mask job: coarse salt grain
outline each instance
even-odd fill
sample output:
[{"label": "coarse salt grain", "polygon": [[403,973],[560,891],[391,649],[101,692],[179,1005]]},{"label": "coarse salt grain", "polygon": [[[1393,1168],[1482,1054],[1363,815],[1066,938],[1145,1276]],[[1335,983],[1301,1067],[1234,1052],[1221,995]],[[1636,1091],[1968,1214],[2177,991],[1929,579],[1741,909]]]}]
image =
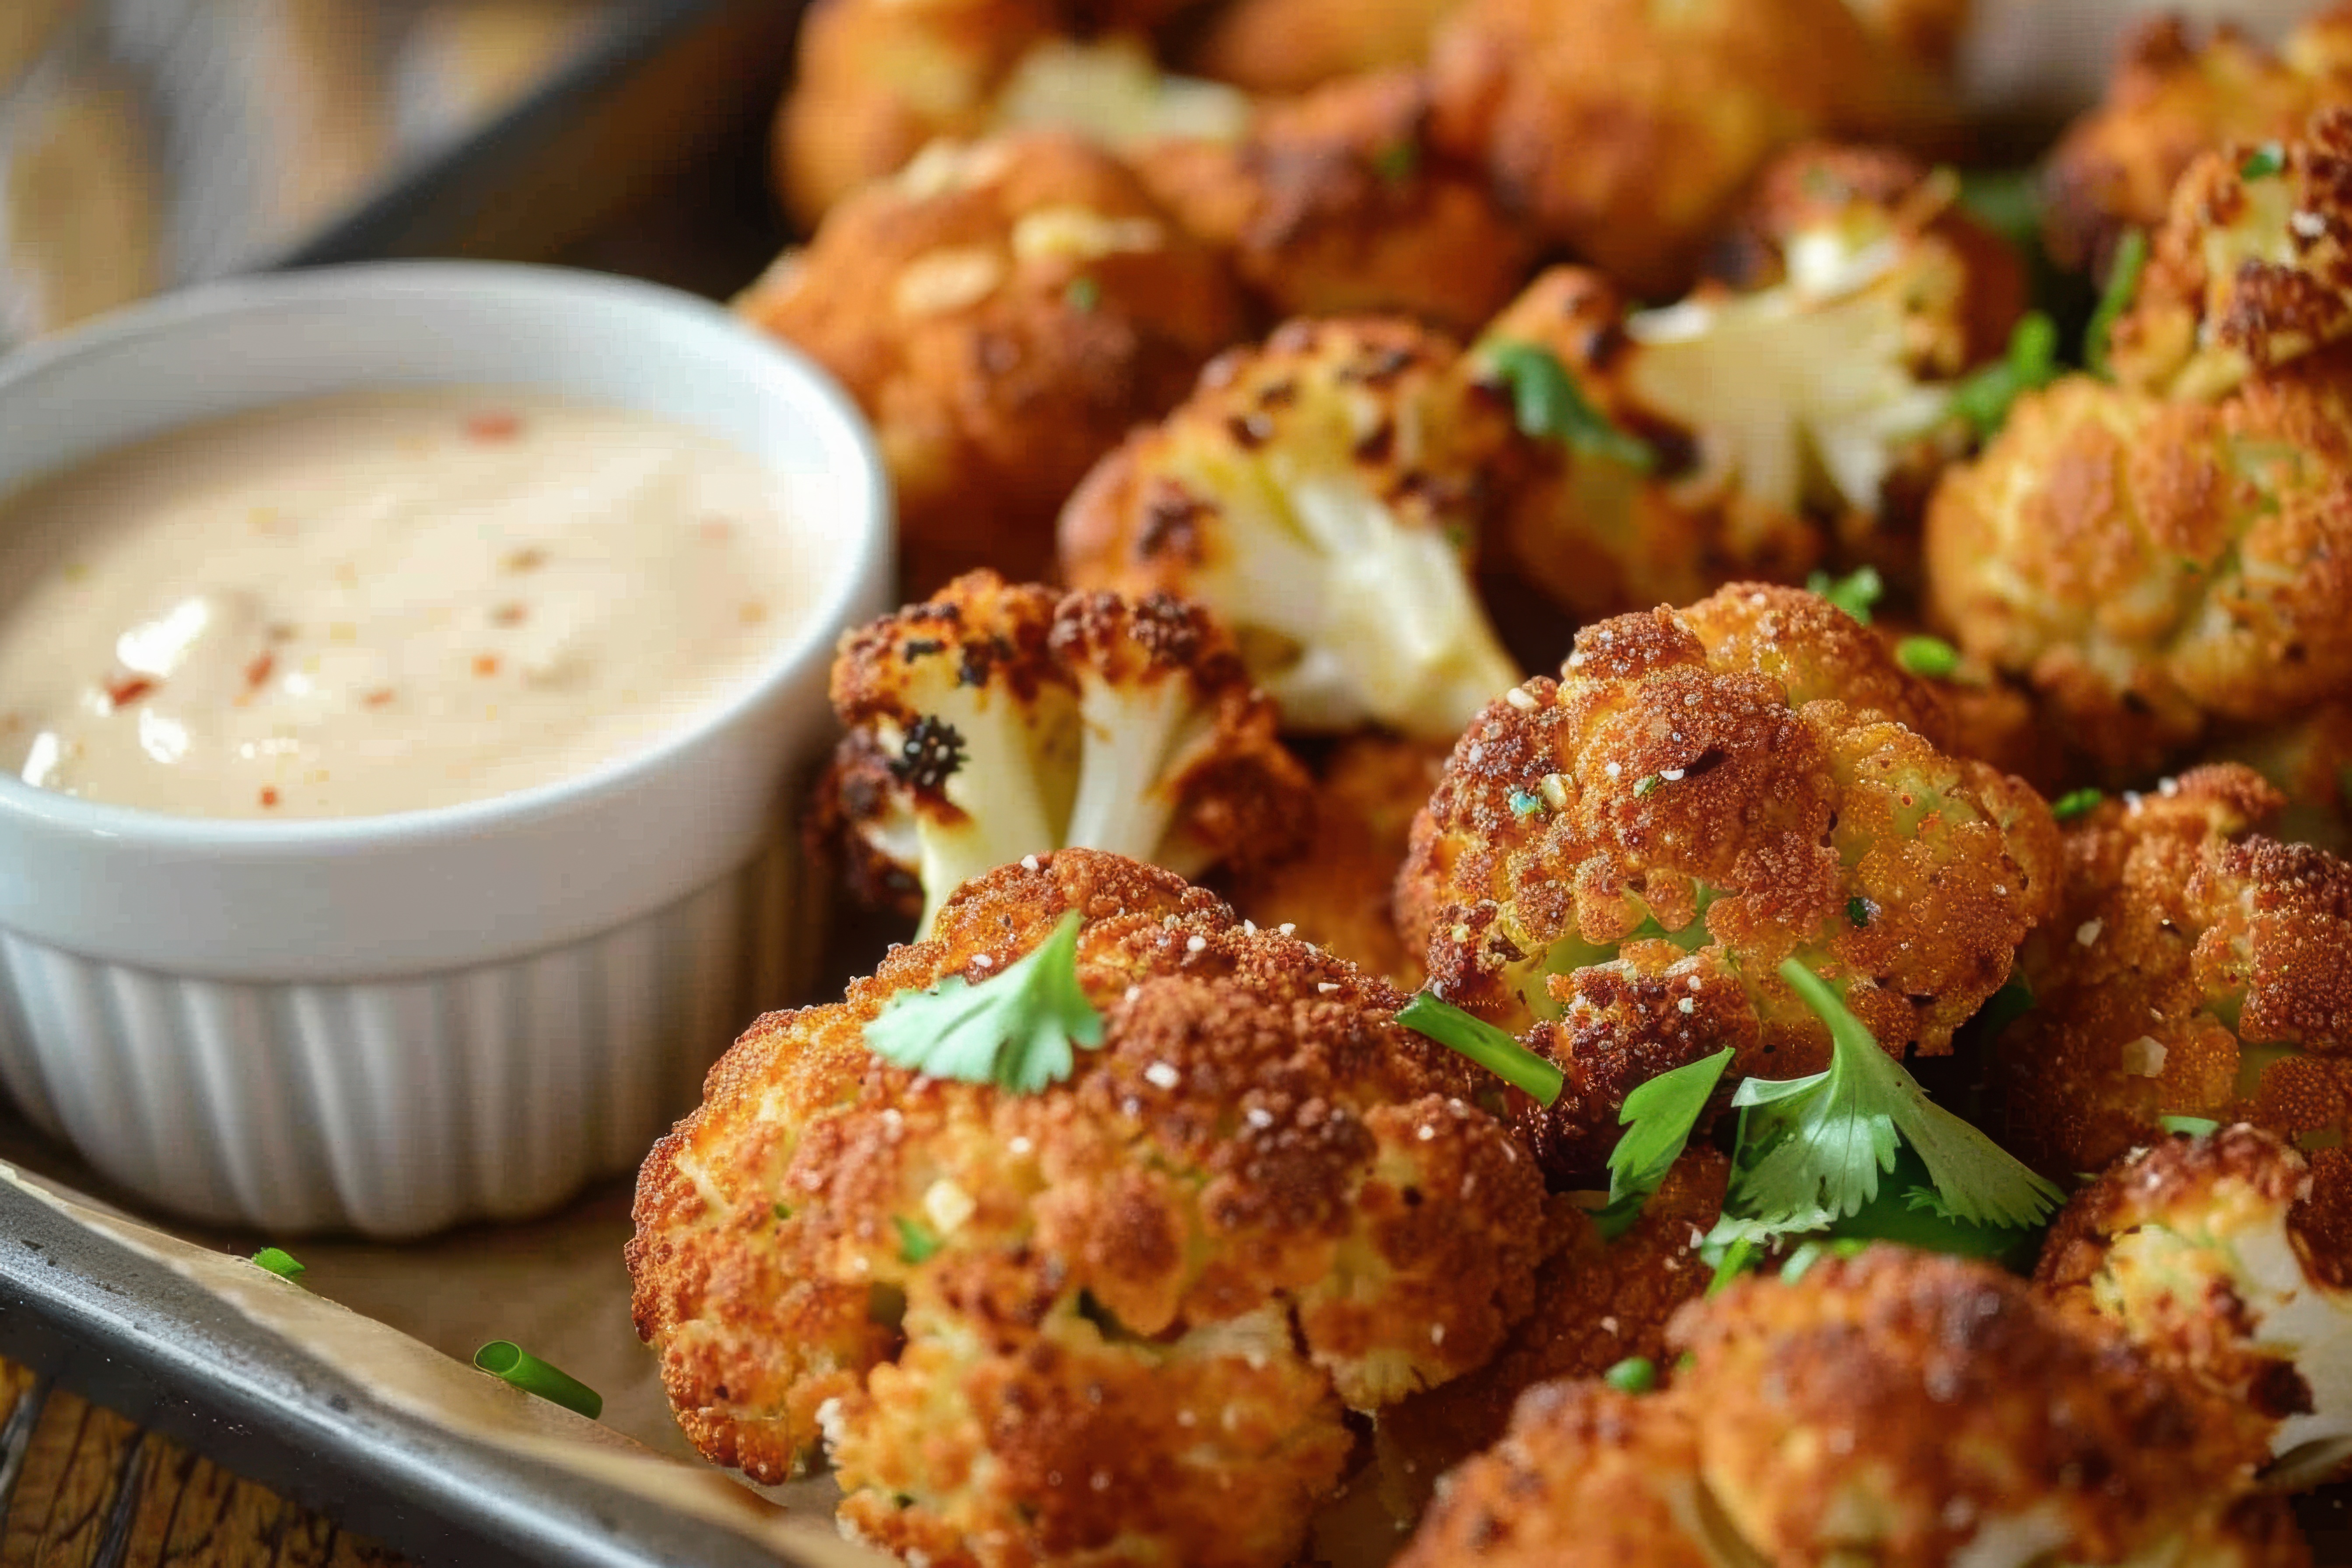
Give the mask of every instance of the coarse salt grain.
[{"label": "coarse salt grain", "polygon": [[2078,928],[2075,934],[2078,943],[2086,947],[2095,945],[2103,931],[2103,921],[2097,918],[2084,921]]},{"label": "coarse salt grain", "polygon": [[1317,988],[1319,994],[1333,994],[1343,988],[1339,983],[1326,981],[1318,983]]},{"label": "coarse salt grain", "polygon": [[1521,687],[1514,687],[1506,692],[1505,700],[1516,710],[1525,712],[1534,712],[1538,705],[1533,695]]},{"label": "coarse salt grain", "polygon": [[1205,937],[1196,934],[1189,938],[1186,943],[1186,951],[1191,953],[1198,953],[1205,951],[1208,944]]},{"label": "coarse salt grain", "polygon": [[1181,1082],[1181,1074],[1172,1065],[1163,1062],[1154,1062],[1146,1068],[1144,1075],[1148,1081],[1162,1089],[1173,1089]]},{"label": "coarse salt grain", "polygon": [[1040,862],[1037,857],[1033,855],[1024,857],[1020,863],[1024,870],[1034,872],[1041,868]]},{"label": "coarse salt grain", "polygon": [[2143,1036],[2126,1044],[2121,1050],[2119,1065],[2126,1073],[2145,1078],[2157,1078],[2162,1073],[2168,1054],[2165,1046],[2150,1036]]}]

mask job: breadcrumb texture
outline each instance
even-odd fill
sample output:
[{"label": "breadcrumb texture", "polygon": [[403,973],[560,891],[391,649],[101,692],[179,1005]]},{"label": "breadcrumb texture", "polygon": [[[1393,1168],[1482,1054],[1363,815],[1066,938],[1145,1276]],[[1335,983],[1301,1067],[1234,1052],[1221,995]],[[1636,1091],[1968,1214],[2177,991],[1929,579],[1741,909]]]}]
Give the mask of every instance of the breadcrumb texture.
[{"label": "breadcrumb texture", "polygon": [[[1114,857],[1068,850],[973,882],[946,906],[935,939],[897,949],[840,1003],[762,1017],[712,1069],[703,1105],[656,1147],[641,1173],[630,1261],[638,1331],[659,1352],[664,1384],[687,1434],[709,1458],[771,1482],[790,1476],[826,1437],[854,1535],[937,1564],[1088,1563],[1277,1564],[1288,1562],[1351,1447],[1342,1411],[1376,1408],[1483,1363],[1529,1307],[1540,1235],[1541,1183],[1502,1124],[1472,1103],[1481,1074],[1391,1021],[1401,994],[1302,942],[1242,927],[1226,906],[1169,874]],[[958,974],[981,986],[1042,940],[1066,910],[1083,915],[1076,969],[1106,1031],[1067,1080],[1034,1096],[915,1076],[868,1053],[860,1031],[895,994]]]},{"label": "breadcrumb texture", "polygon": [[2262,836],[2283,798],[2249,769],[2221,765],[2194,769],[2148,794],[2109,799],[2065,830],[2063,895],[2059,911],[2028,941],[2019,961],[2036,1004],[1994,1043],[1990,1077],[2004,1144],[2055,1178],[2099,1169],[2159,1135],[2163,1115],[2250,1121],[2313,1148],[2340,1143],[2352,1125],[2352,867],[2321,850]]},{"label": "breadcrumb texture", "polygon": [[1397,902],[1408,937],[1425,937],[1430,976],[1444,997],[1517,1030],[1567,1074],[1565,1092],[1549,1111],[1527,1108],[1528,1130],[1555,1180],[1590,1179],[1613,1145],[1623,1096],[1641,1082],[1731,1045],[1737,1074],[1787,1079],[1825,1068],[1828,1030],[1775,973],[1792,955],[1842,988],[1847,1005],[1890,1052],[1937,1055],[2008,975],[2015,946],[2057,896],[2058,834],[2044,803],[2021,782],[1943,751],[1949,722],[1936,690],[1898,668],[1872,632],[1811,593],[1738,584],[1685,610],[1622,616],[1581,632],[1559,680],[1538,678],[1491,706],[1464,736],[1416,831]]},{"label": "breadcrumb texture", "polygon": [[2016,402],[2001,432],[1978,460],[1947,473],[1930,506],[1927,541],[1932,610],[1967,651],[2032,684],[2080,748],[2120,777],[2143,776],[2221,723],[2263,724],[2290,720],[2352,679],[2352,351],[2338,344],[2245,383],[2219,403],[2166,399],[2075,374]]},{"label": "breadcrumb texture", "polygon": [[2317,8],[2274,53],[2227,24],[2201,37],[2179,16],[2156,16],[2143,22],[2123,47],[2103,102],[2076,121],[2044,163],[2045,244],[2053,258],[2068,269],[2104,272],[2116,244],[2127,229],[2155,230],[2168,216],[2176,186],[2200,155],[2231,142],[2282,142],[2300,132],[2321,106],[2352,98],[2352,6],[2339,4]]},{"label": "breadcrumb texture", "polygon": [[1073,485],[1136,424],[1175,405],[1208,358],[1244,334],[1241,298],[1221,261],[1160,207],[1123,163],[1068,132],[1040,131],[934,146],[891,180],[866,187],[831,212],[806,249],[789,254],[736,304],[754,325],[807,352],[843,382],[873,421],[897,492],[903,562],[913,591],[926,594],[965,570],[988,565],[1016,579],[1043,576],[1053,553],[1053,519]]},{"label": "breadcrumb texture", "polygon": [[2340,1149],[2326,1150],[2315,1163],[2271,1133],[2241,1123],[2206,1135],[2164,1137],[2116,1166],[2074,1198],[2054,1225],[2037,1271],[2037,1284],[2055,1300],[2112,1321],[2162,1364],[2193,1377],[2221,1398],[2270,1423],[2269,1455],[2277,1462],[2273,1485],[2315,1486],[2352,1465],[2352,1232],[2342,1227],[2352,1189],[2352,1166]]}]

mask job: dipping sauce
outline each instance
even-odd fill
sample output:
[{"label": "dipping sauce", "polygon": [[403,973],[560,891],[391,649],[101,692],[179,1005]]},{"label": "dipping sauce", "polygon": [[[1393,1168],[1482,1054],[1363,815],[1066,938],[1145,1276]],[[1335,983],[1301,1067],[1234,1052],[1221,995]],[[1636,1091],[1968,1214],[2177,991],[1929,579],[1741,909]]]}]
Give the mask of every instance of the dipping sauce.
[{"label": "dipping sauce", "polygon": [[802,566],[814,531],[794,528],[775,474],[717,437],[636,412],[583,405],[536,393],[448,388],[347,394],[245,413],[107,454],[0,500],[0,763],[30,784],[85,798],[184,816],[232,818],[364,816],[477,800],[581,774],[654,745],[745,689],[824,577]]}]

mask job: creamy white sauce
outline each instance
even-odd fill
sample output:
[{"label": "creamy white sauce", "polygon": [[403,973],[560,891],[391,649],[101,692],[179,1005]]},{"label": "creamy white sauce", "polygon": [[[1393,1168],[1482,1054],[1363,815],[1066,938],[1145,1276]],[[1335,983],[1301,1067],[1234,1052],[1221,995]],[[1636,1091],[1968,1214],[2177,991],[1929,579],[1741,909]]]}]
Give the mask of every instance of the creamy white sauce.
[{"label": "creamy white sauce", "polygon": [[795,564],[814,536],[793,529],[775,475],[719,438],[652,416],[507,390],[441,389],[347,394],[242,414],[105,455],[0,500],[0,764],[32,784],[87,798],[183,816],[247,818],[365,816],[476,800],[577,775],[653,746],[743,690],[793,626],[823,574]]}]

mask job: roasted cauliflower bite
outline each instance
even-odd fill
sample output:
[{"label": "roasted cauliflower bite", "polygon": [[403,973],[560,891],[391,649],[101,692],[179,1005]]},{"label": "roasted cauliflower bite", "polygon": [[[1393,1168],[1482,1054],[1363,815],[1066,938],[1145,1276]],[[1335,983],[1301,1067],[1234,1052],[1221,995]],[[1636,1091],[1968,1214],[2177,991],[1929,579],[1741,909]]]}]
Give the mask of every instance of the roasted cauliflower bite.
[{"label": "roasted cauliflower bite", "polygon": [[2108,352],[2114,375],[2122,384],[2175,397],[2217,399],[2248,378],[2352,333],[2352,107],[2326,109],[2296,137],[2265,146],[2239,142],[2201,157],[2184,174],[2128,310],[2114,324]]},{"label": "roasted cauliflower bite", "polygon": [[[2335,1149],[2318,1172],[2296,1151],[2267,1132],[2242,1124],[2204,1135],[2167,1137],[2114,1167],[2074,1198],[2054,1225],[2035,1279],[2053,1299],[2109,1319],[2160,1363],[2196,1377],[2222,1398],[2273,1422],[2268,1447],[2273,1486],[2317,1484],[2352,1460],[2352,1233],[2328,1227],[2352,1193],[2352,1160]],[[2335,1187],[2334,1203],[2311,1201],[2319,1181]]]},{"label": "roasted cauliflower bite", "polygon": [[2071,1562],[2295,1568],[2311,1561],[2282,1500],[2250,1494],[2251,1447],[2242,1422],[2160,1373],[2108,1328],[2044,1304],[2022,1283],[1989,1266],[1881,1245],[1855,1259],[1819,1262],[1795,1284],[1755,1277],[1682,1310],[1671,1336],[1690,1351],[1663,1391],[1627,1396],[1591,1384],[1542,1384],[1522,1399],[1505,1440],[1458,1471],[1400,1561],[1400,1568],[1570,1563],[1649,1568],[1732,1563],[2004,1568]]},{"label": "roasted cauliflower bite", "polygon": [[2083,751],[2120,776],[2145,776],[2221,722],[2259,725],[2286,720],[2352,681],[2352,347],[2336,345],[2248,382],[2220,404],[2166,400],[2077,374],[2019,399],[1984,455],[1946,473],[1930,505],[1926,541],[1931,611],[1965,650],[2030,683]]},{"label": "roasted cauliflower bite", "polygon": [[1940,113],[1934,85],[1872,35],[1843,0],[1700,0],[1664,7],[1644,0],[1466,0],[1439,25],[1431,53],[1437,142],[1458,156],[1483,163],[1502,202],[1548,242],[1566,247],[1639,295],[1669,299],[1691,282],[1707,238],[1772,153],[1812,136],[1876,136],[1922,113]]},{"label": "roasted cauliflower bite", "polygon": [[1394,921],[1391,896],[1407,852],[1412,822],[1441,777],[1448,746],[1368,733],[1337,744],[1318,766],[1312,836],[1301,852],[1267,864],[1244,867],[1232,879],[1231,899],[1239,913],[1263,926],[1296,925],[1297,933],[1406,989],[1417,988],[1425,978],[1420,953],[1405,945]]},{"label": "roasted cauliflower bite", "polygon": [[1192,67],[1206,75],[1265,94],[1299,93],[1348,75],[1422,65],[1427,56],[1433,29],[1457,0],[1236,0],[1218,12],[1189,55]]},{"label": "roasted cauliflower bite", "polygon": [[1486,701],[1517,679],[1471,583],[1470,562],[1486,510],[1486,473],[1506,433],[1498,412],[1463,384],[1452,340],[1399,319],[1366,318],[1289,322],[1257,348],[1234,351],[1209,365],[1192,396],[1158,426],[1139,431],[1087,477],[1060,521],[1063,576],[1078,588],[1178,593],[1208,605],[1234,631],[1253,676],[1278,700],[1286,729],[1342,732],[1375,723],[1420,740],[1451,740]]},{"label": "roasted cauliflower bite", "polygon": [[2005,979],[2018,942],[2056,896],[2057,834],[2045,805],[2021,783],[1938,749],[1946,727],[1934,692],[1899,669],[1869,631],[1811,594],[1738,584],[1689,609],[1620,617],[1581,632],[1559,681],[1537,678],[1496,702],[1466,731],[1415,831],[1397,903],[1407,938],[1424,937],[1432,984],[1447,999],[1516,1030],[1566,1073],[1564,1092],[1549,1110],[1523,1105],[1527,1131],[1555,1182],[1591,1181],[1615,1142],[1623,1096],[1646,1079],[1731,1045],[1735,1074],[1791,1079],[1828,1066],[1827,1028],[1776,973],[1794,955],[1843,990],[1846,1004],[1891,1053],[1937,1054]]},{"label": "roasted cauliflower bite", "polygon": [[818,822],[841,838],[854,887],[870,902],[921,912],[926,931],[939,905],[966,879],[1027,856],[1066,846],[1106,850],[1194,875],[1214,864],[1276,862],[1303,843],[1316,811],[1313,782],[1277,739],[1274,706],[1250,685],[1230,639],[1202,610],[1161,594],[1133,601],[1111,593],[1063,593],[971,573],[936,595],[845,637],[831,679],[835,710],[847,731],[819,797]]},{"label": "roasted cauliflower bite", "polygon": [[2109,799],[2066,829],[2061,907],[2023,948],[2019,963],[2036,1002],[1995,1041],[1988,1070],[1998,1128],[2007,1147],[2054,1177],[2099,1169],[2157,1135],[2164,1115],[2252,1121],[2315,1149],[2352,1132],[2352,867],[2310,846],[2283,844],[2259,835],[2284,801],[2252,771],[2227,765],[2196,769],[2150,793]]},{"label": "roasted cauliflower bite", "polygon": [[2322,106],[2352,99],[2352,5],[2336,5],[2317,10],[2274,53],[2226,24],[2200,40],[2178,16],[2157,16],[2143,22],[2123,48],[2105,99],[2071,126],[2043,166],[2044,244],[2053,259],[2068,269],[2104,271],[2116,242],[2128,229],[2153,229],[2165,221],[2178,183],[2200,155],[2229,142],[2278,141],[2296,135]]},{"label": "roasted cauliflower bite", "polygon": [[1500,212],[1475,174],[1444,159],[1428,144],[1429,98],[1423,77],[1400,70],[1350,78],[1292,100],[1268,102],[1257,110],[1247,135],[1237,142],[1199,138],[1168,140],[1135,154],[1139,171],[1154,195],[1200,237],[1229,257],[1244,285],[1276,318],[1390,311],[1413,316],[1454,331],[1472,331],[1511,297],[1535,261],[1532,241]]},{"label": "roasted cauliflower bite", "polygon": [[1053,517],[1074,484],[1137,423],[1177,404],[1202,363],[1242,334],[1240,299],[1221,262],[1173,223],[1119,162],[1066,132],[1034,131],[970,145],[938,144],[892,181],[867,188],[833,211],[806,250],[789,255],[737,304],[751,322],[807,352],[843,381],[872,419],[897,492],[902,555],[915,592],[929,592],[964,569],[988,565],[1017,578],[1040,576],[1052,559]]},{"label": "roasted cauliflower bite", "polygon": [[1516,345],[1535,345],[1557,359],[1596,412],[1650,447],[1650,468],[1544,437],[1521,443],[1506,490],[1504,535],[1514,562],[1559,603],[1588,616],[1694,598],[1737,576],[1799,577],[1829,550],[1895,566],[1916,551],[1918,506],[1943,466],[1961,450],[1966,432],[1950,415],[1950,384],[1972,365],[2001,353],[2024,298],[2015,253],[1956,209],[1957,181],[1897,153],[1810,145],[1774,162],[1744,222],[1720,253],[1738,287],[1714,282],[1671,308],[1636,310],[1599,274],[1563,267],[1545,273],[1488,328],[1474,358],[1489,382],[1503,376]]},{"label": "roasted cauliflower bite", "polygon": [[1604,1240],[1582,1209],[1566,1194],[1553,1197],[1548,1218],[1559,1244],[1537,1272],[1534,1309],[1511,1333],[1497,1356],[1478,1371],[1408,1398],[1379,1415],[1376,1435],[1382,1485],[1400,1519],[1416,1518],[1444,1475],[1503,1436],[1519,1396],[1538,1384],[1597,1377],[1630,1356],[1667,1364],[1666,1327],[1681,1306],[1703,1294],[1712,1274],[1697,1254],[1697,1243],[1721,1216],[1730,1162],[1712,1147],[1691,1147],[1676,1161],[1632,1227],[1615,1240]]},{"label": "roasted cauliflower bite", "polygon": [[[1113,856],[1066,850],[971,882],[943,909],[936,938],[895,950],[840,1003],[762,1017],[713,1069],[703,1105],[656,1147],[641,1173],[630,1258],[638,1331],[659,1351],[665,1386],[688,1434],[707,1456],[767,1481],[789,1476],[824,1437],[844,1490],[844,1525],[877,1545],[940,1563],[1283,1564],[1301,1542],[1311,1507],[1339,1479],[1351,1444],[1342,1410],[1371,1410],[1482,1363],[1528,1307],[1540,1233],[1541,1184],[1500,1122],[1471,1103],[1480,1074],[1392,1022],[1400,993],[1299,941],[1242,927],[1224,905],[1165,872]],[[1068,910],[1081,913],[1076,971],[1105,1028],[1066,1081],[1032,1095],[919,1076],[868,1053],[861,1031],[896,994],[957,975],[981,986],[1042,941]]]}]

